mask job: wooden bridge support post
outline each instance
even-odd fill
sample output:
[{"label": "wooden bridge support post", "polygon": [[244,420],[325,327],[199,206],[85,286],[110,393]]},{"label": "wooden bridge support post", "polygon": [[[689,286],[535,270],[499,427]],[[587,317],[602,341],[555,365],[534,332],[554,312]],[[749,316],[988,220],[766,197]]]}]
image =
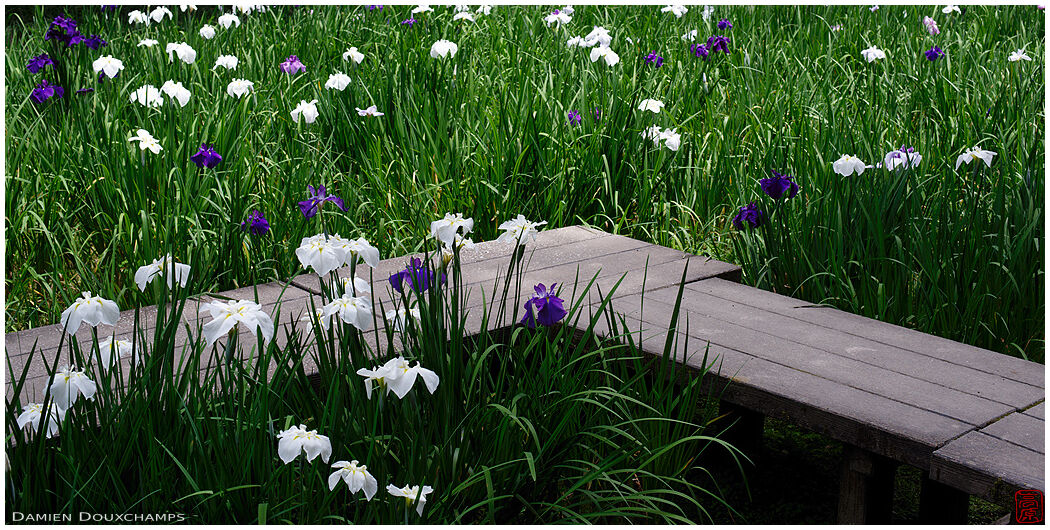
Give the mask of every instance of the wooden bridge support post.
[{"label": "wooden bridge support post", "polygon": [[895,471],[898,464],[894,461],[854,446],[846,445],[843,449],[839,497],[838,524],[888,524],[891,519]]}]

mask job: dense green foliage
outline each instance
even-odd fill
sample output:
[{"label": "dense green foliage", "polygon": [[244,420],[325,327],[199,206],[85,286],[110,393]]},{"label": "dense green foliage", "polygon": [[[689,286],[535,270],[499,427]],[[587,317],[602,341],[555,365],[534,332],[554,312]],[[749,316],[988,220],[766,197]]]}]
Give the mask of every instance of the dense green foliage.
[{"label": "dense green foliage", "polygon": [[[751,284],[1033,360],[1043,360],[1044,20],[1035,6],[974,6],[946,15],[937,7],[721,7],[705,22],[698,5],[679,19],[654,7],[580,7],[565,27],[546,27],[546,8],[498,6],[475,22],[455,21],[448,6],[417,15],[415,26],[401,25],[410,8],[283,7],[241,16],[242,24],[205,41],[196,31],[219,16],[211,7],[148,26],[127,24],[127,8],[110,17],[89,8],[75,14],[84,33],[100,33],[110,44],[98,52],[43,41],[48,20],[11,18],[7,30],[6,188],[7,330],[50,324],[79,291],[92,290],[129,307],[145,302],[125,272],[157,257],[166,245],[200,247],[207,288],[230,288],[260,277],[287,277],[298,269],[292,251],[309,230],[295,206],[309,184],[326,183],[349,202],[334,230],[365,235],[388,257],[417,249],[428,220],[459,210],[479,221],[478,239],[490,238],[498,221],[520,212],[558,226],[582,223],[742,264]],[[763,196],[756,182],[774,169],[794,176],[802,189],[764,230],[737,239],[729,222],[738,207]],[[844,179],[830,167],[843,152],[873,164],[901,144],[913,146],[924,156],[919,169],[899,175],[875,169]],[[45,50],[53,56],[67,97],[38,106],[27,98],[39,78],[20,66]],[[150,110],[128,101],[133,89],[178,80],[194,93],[188,106]],[[590,62],[587,49],[566,47],[568,37],[587,34],[594,24],[610,29],[619,65]],[[275,231],[250,262],[237,226],[253,207],[265,212]],[[730,54],[696,59],[680,36],[690,29],[731,36]],[[652,124],[677,128],[683,139],[679,152],[655,147],[639,133]],[[974,144],[999,153],[990,169],[953,168],[957,156]],[[126,69],[113,81],[96,82],[90,62],[105,53],[124,61]],[[203,141],[215,146],[225,159],[215,170],[200,170],[188,160]],[[289,113],[299,101],[317,98],[320,117],[314,125],[294,124]],[[165,150],[144,156],[127,138],[139,127],[153,132]],[[184,40],[197,50],[197,63],[169,62],[162,47]],[[452,60],[437,61],[427,51],[441,37],[457,42],[460,51]],[[255,82],[255,96],[238,101],[224,92],[233,77]],[[329,74],[339,70],[353,78],[344,93],[322,88]],[[276,68],[291,53],[303,60],[307,73],[288,76]],[[210,68],[220,53],[240,58],[236,72]],[[888,53],[887,59],[868,64],[859,52],[874,44]],[[635,110],[645,97],[668,104],[660,115]],[[341,58],[350,45],[367,55],[360,67]],[[375,104],[386,116],[361,119],[354,108]],[[939,22],[941,34],[931,37],[920,22],[927,14]],[[1023,47],[1035,61],[1007,62],[1009,52]],[[642,60],[653,49],[667,60],[660,69]],[[937,44],[947,56],[932,63],[922,53]],[[580,127],[567,124],[570,109],[584,116]],[[153,49],[136,46],[143,37],[161,41]],[[723,33],[714,24],[723,17],[734,25]],[[73,94],[79,87],[95,87],[92,94]]]},{"label": "dense green foliage", "polygon": [[[409,319],[403,331],[360,331],[334,317],[329,330],[296,314],[274,315],[281,341],[238,344],[235,332],[212,348],[206,347],[199,326],[184,349],[173,342],[187,304],[185,294],[200,288],[199,282],[170,293],[162,286],[150,290],[159,306],[159,323],[153,332],[138,332],[134,342],[147,360],[131,370],[102,370],[98,346],[82,352],[75,343],[59,356],[83,367],[99,387],[94,399],[73,403],[54,439],[15,424],[24,403],[7,402],[7,514],[183,514],[187,522],[206,523],[365,523],[684,522],[710,520],[710,507],[721,502],[718,494],[690,481],[713,461],[735,461],[740,453],[708,432],[712,399],[700,386],[703,370],[687,370],[670,361],[677,334],[671,325],[661,358],[647,357],[607,305],[615,288],[593,313],[584,303],[593,287],[583,279],[562,291],[569,312],[563,324],[550,327],[507,326],[517,315],[485,311],[480,333],[469,332],[460,284],[393,297],[420,310],[420,319]],[[420,381],[402,399],[380,387],[365,393],[366,379],[353,372],[388,360],[395,337],[404,356],[439,374],[440,384],[430,393]],[[284,465],[278,458],[278,433],[299,423],[331,439],[331,461],[307,462],[302,455]],[[329,491],[330,463],[354,459],[365,465],[378,481],[379,493],[369,502],[348,492],[342,481]],[[385,491],[390,483],[433,486],[422,513]],[[504,273],[489,292],[506,292],[517,275]],[[311,299],[320,306],[340,294],[333,277],[325,295]],[[492,308],[522,302],[504,294]],[[47,362],[50,372],[59,361],[34,355],[30,362]],[[26,377],[19,373],[12,383],[17,396]],[[456,257],[448,275],[460,279]],[[527,254],[518,251],[518,271]]]}]

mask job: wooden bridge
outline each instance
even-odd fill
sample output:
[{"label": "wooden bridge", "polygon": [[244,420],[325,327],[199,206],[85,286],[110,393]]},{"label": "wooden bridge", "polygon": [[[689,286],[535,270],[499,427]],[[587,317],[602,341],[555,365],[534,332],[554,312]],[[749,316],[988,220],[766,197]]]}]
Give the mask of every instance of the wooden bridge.
[{"label": "wooden bridge", "polygon": [[[845,446],[840,486],[839,521],[858,523],[889,522],[895,466],[906,463],[923,470],[922,518],[933,522],[964,523],[970,494],[1013,508],[1018,490],[1044,490],[1045,366],[739,284],[738,266],[583,227],[542,231],[534,243],[529,243],[522,301],[536,284],[558,282],[568,294],[577,277],[582,285],[595,276],[603,294],[621,280],[613,302],[647,353],[661,356],[684,269],[688,266],[677,334],[690,339],[674,353],[677,361],[700,370],[706,350],[709,356],[708,384],[718,385],[726,408],[738,415],[737,434],[760,440],[763,417],[781,418],[843,442]],[[11,381],[27,376],[17,399],[21,403],[40,401],[48,378],[40,354],[53,364],[62,333],[60,324],[5,335],[5,344],[9,365],[7,399],[15,399]],[[274,283],[197,297],[188,302],[184,317],[190,329],[198,329],[197,306],[215,298],[258,299],[270,314],[280,313],[275,341],[288,340],[280,328],[309,314],[310,298],[319,293],[316,275],[303,274],[286,283]],[[466,307],[481,308],[482,295],[509,263],[511,246],[488,242],[463,253],[463,278],[471,291]],[[124,311],[115,329],[101,328],[99,335],[130,339],[135,311]],[[385,260],[372,272],[377,285],[405,266],[407,256]],[[150,330],[156,318],[156,308],[140,309],[140,327]],[[74,338],[85,347],[92,341],[89,327],[83,325]],[[480,310],[468,311],[468,326],[481,326]],[[189,339],[184,325],[176,340],[176,350]],[[596,307],[599,291],[591,289],[588,302]],[[375,304],[390,300],[376,288]]]}]

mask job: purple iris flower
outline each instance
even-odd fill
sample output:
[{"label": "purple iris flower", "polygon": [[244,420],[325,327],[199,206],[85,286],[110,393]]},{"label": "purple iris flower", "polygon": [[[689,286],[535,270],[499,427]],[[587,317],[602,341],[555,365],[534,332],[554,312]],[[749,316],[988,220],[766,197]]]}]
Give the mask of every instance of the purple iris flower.
[{"label": "purple iris flower", "polygon": [[595,117],[596,121],[600,121],[601,116],[601,112],[599,107],[596,106],[595,109]]},{"label": "purple iris flower", "polygon": [[305,72],[305,66],[301,62],[296,55],[292,55],[279,65],[282,72],[289,74],[294,74],[298,72]]},{"label": "purple iris flower", "polygon": [[34,57],[27,63],[26,67],[31,73],[35,74],[47,66],[54,66],[54,63],[47,53],[45,53]]},{"label": "purple iris flower", "polygon": [[83,40],[77,28],[77,24],[75,20],[59,15],[54,18],[49,27],[45,36],[45,40],[57,40],[63,42],[67,47]]},{"label": "purple iris flower", "polygon": [[270,230],[270,226],[263,214],[259,211],[253,209],[245,221],[244,220],[241,224],[242,231],[247,230],[250,234],[259,236],[267,234]]},{"label": "purple iris flower", "polygon": [[344,211],[346,210],[342,199],[334,195],[328,195],[325,186],[319,186],[316,188],[308,185],[309,197],[307,200],[298,203],[303,215],[308,219],[314,217],[319,211],[324,202],[328,201],[332,202],[339,208]]},{"label": "purple iris flower", "polygon": [[368,5],[369,10],[372,11],[377,9],[381,11],[383,11],[382,10],[384,6],[382,5]]},{"label": "purple iris flower", "polygon": [[577,126],[581,124],[582,118],[580,114],[577,110],[573,110],[568,113],[568,120],[570,125]]},{"label": "purple iris flower", "polygon": [[549,290],[541,283],[534,287],[536,294],[525,303],[525,314],[520,322],[533,330],[538,322],[541,326],[550,327],[564,318],[568,314],[563,305],[564,301],[555,295],[556,283],[551,285]]},{"label": "purple iris flower", "polygon": [[435,273],[429,266],[423,265],[420,258],[412,258],[409,266],[402,270],[393,274],[389,277],[389,281],[393,289],[399,293],[404,294],[404,289],[406,285],[413,291],[420,293],[426,291],[438,281],[438,285],[446,283],[447,279],[447,275],[441,272],[440,281]]},{"label": "purple iris flower", "polygon": [[222,161],[222,156],[215,151],[212,147],[202,143],[197,153],[190,157],[191,161],[195,163],[200,168],[213,168]]},{"label": "purple iris flower", "polygon": [[110,11],[115,12],[119,6],[115,5],[102,5],[101,8],[104,11]]},{"label": "purple iris flower", "polygon": [[651,51],[645,58],[645,63],[648,64],[655,63],[655,67],[661,67],[664,61],[663,57],[658,55],[655,51]]},{"label": "purple iris flower", "polygon": [[31,94],[30,99],[34,101],[35,103],[40,104],[52,97],[56,97],[60,98],[64,96],[64,89],[60,86],[50,85],[46,79],[37,84]]},{"label": "purple iris flower", "polygon": [[732,29],[733,26],[732,23],[725,19],[724,19],[720,21],[719,21],[717,25],[720,30],[723,30]]},{"label": "purple iris flower", "polygon": [[734,227],[738,230],[744,230],[746,225],[752,228],[756,228],[760,226],[764,219],[764,214],[753,201],[746,206],[740,208],[737,214],[732,221]]},{"label": "purple iris flower", "polygon": [[406,19],[401,22],[401,25],[407,25],[411,28],[417,21],[417,20],[411,17],[407,19]]},{"label": "purple iris flower", "polygon": [[799,189],[798,185],[793,181],[793,177],[781,174],[774,170],[772,171],[773,177],[760,180],[760,184],[764,192],[770,197],[775,200],[779,200],[786,192],[788,199],[793,198],[797,193]]},{"label": "purple iris flower", "polygon": [[81,94],[90,93],[94,91],[94,88],[87,87],[89,88],[83,88],[76,91],[77,94]]},{"label": "purple iris flower", "polygon": [[708,37],[707,47],[711,53],[721,51],[726,54],[730,54],[728,47],[731,42],[729,38],[721,35]]},{"label": "purple iris flower", "polygon": [[942,49],[937,46],[935,46],[924,52],[926,57],[930,61],[934,61],[945,55]]},{"label": "purple iris flower", "polygon": [[705,60],[709,58],[710,51],[705,44],[692,44],[690,47],[691,52],[697,57],[702,58]]},{"label": "purple iris flower", "polygon": [[82,39],[83,44],[89,48],[93,50],[97,50],[103,46],[108,46],[108,42],[107,42],[98,35],[92,35]]}]

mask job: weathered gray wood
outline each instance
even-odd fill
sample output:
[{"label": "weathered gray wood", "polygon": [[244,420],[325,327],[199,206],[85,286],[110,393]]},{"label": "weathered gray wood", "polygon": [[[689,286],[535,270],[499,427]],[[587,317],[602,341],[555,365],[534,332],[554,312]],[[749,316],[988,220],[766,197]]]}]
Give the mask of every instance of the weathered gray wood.
[{"label": "weathered gray wood", "polygon": [[967,433],[936,451],[931,461],[929,478],[965,492],[1005,506],[1012,506],[1014,493],[1020,489],[1037,489],[1044,492],[1045,477],[1044,470],[1045,458],[1042,454],[981,432],[975,431]]},{"label": "weathered gray wood", "polygon": [[[586,283],[596,276],[595,284],[587,295],[590,303],[599,300],[598,291],[607,295],[622,277],[615,295],[621,297],[642,291],[643,281],[646,288],[657,288],[679,283],[683,269],[689,264],[688,281],[737,272],[739,267],[583,227],[569,227],[541,232],[534,242],[530,241],[526,255],[528,269],[522,280],[519,296],[509,295],[507,325],[516,306],[519,311],[536,283],[562,283],[565,298],[573,293],[572,282],[578,279],[577,296],[581,296]],[[301,275],[291,284],[274,283],[192,298],[188,302],[174,343],[180,352],[188,341],[199,335],[199,327],[210,318],[197,315],[199,304],[216,298],[255,299],[256,288],[264,310],[278,318],[275,336],[279,347],[284,347],[290,320],[294,320],[302,330],[309,326],[311,303],[322,304],[321,298],[310,296],[319,289],[316,275]],[[463,254],[463,274],[468,294],[465,301],[471,326],[478,327],[484,299],[491,302],[494,288],[502,296],[503,280],[494,282],[498,275],[504,274],[513,245],[485,242],[477,245],[477,249]],[[32,346],[22,350],[18,343],[30,335],[52,365],[63,333],[60,324],[7,335],[7,354],[16,373],[8,376],[17,377]],[[393,297],[400,297],[390,291],[387,281],[389,275],[404,268],[408,257],[397,257],[382,261],[374,271],[363,265],[358,268],[358,277],[372,278],[374,310],[381,327],[383,308],[391,309]],[[27,402],[40,397],[47,380],[45,366],[38,355],[29,372],[21,397]],[[134,310],[123,311],[116,327],[101,327],[100,339],[113,334],[119,339],[129,340],[134,321]],[[139,329],[151,336],[155,325],[156,307],[140,309]],[[84,326],[74,337],[85,352],[92,342],[91,330]],[[380,353],[385,349],[386,339],[370,334],[365,337],[373,350]],[[254,338],[243,329],[238,337],[241,345],[255,344]],[[307,370],[317,370],[313,360],[308,358],[304,363]],[[122,371],[130,371],[130,359],[123,359]],[[239,355],[250,356],[252,348],[241,348]],[[70,362],[64,350],[59,366]],[[9,384],[6,397],[12,398],[13,389]],[[349,276],[349,267],[339,272],[344,277]],[[279,302],[282,315],[276,315]]]},{"label": "weathered gray wood", "polygon": [[[705,351],[714,387],[722,399],[768,416],[787,420],[833,438],[926,470],[934,449],[974,428],[969,424],[898,401],[783,365],[714,343],[710,344],[689,334],[711,332],[693,319],[686,334],[687,318],[683,315],[679,323],[679,341],[672,352],[673,358],[696,371],[704,370]],[[626,318],[632,337],[641,338],[644,351],[653,356],[661,355],[670,314],[655,315],[648,299],[645,308],[646,320],[639,320],[636,313],[642,296],[637,295],[619,300],[619,311],[631,311]],[[603,323],[597,328],[600,333],[611,333]],[[648,322],[649,317],[664,324]]]},{"label": "weathered gray wood", "polygon": [[[573,227],[543,232],[526,249],[527,268],[518,293],[505,300],[506,320],[489,326],[514,325],[535,283],[560,283],[565,300],[585,297],[582,320],[563,324],[585,329],[602,299],[618,282],[612,306],[647,355],[661,356],[682,272],[688,264],[683,310],[670,355],[692,370],[679,375],[688,378],[709,369],[705,384],[750,420],[766,415],[786,419],[853,446],[843,489],[852,500],[844,500],[840,513],[849,520],[874,520],[884,487],[872,488],[872,481],[885,485],[886,458],[931,470],[928,497],[957,502],[960,497],[945,486],[999,501],[1012,499],[1012,487],[1042,487],[1044,391],[1042,366],[733,283],[740,275],[739,267],[587,228]],[[495,312],[491,301],[500,296],[513,245],[486,242],[463,254],[464,306],[467,310],[466,336],[480,331],[485,310]],[[288,283],[258,285],[258,300],[275,319],[278,352],[286,346],[293,323],[307,343],[315,339],[310,328],[311,304],[320,304],[318,277],[304,273]],[[5,335],[5,349],[10,362],[8,398],[13,398],[12,378],[17,378],[34,347],[53,364],[59,340],[75,340],[85,349],[91,342],[91,329],[85,326],[74,336],[64,338],[60,324]],[[190,298],[175,338],[175,354],[185,359],[207,318],[198,316],[199,305],[215,298],[255,299],[255,288],[247,288]],[[397,296],[388,289],[386,279],[408,263],[408,256],[383,260],[375,270],[360,266],[358,276],[372,279],[377,326],[382,327],[382,312]],[[48,377],[36,354],[20,397],[39,399]],[[100,330],[99,337],[129,338],[136,314],[125,310],[116,326]],[[377,355],[388,355],[386,333],[366,333],[366,345]],[[256,355],[253,335],[240,330],[238,360]],[[147,307],[139,311],[139,328],[152,336],[157,308]],[[752,439],[760,438],[760,420],[741,423]],[[594,327],[599,336],[612,336],[608,320],[602,317]],[[303,366],[307,373],[318,371],[315,360],[306,358]],[[284,357],[278,356],[268,368],[271,377]],[[214,349],[208,349],[206,362],[218,363]],[[586,295],[581,290],[593,277],[596,283]],[[130,360],[125,358],[119,368],[127,374]],[[863,462],[876,462],[866,474]]]},{"label": "weathered gray wood", "polygon": [[893,488],[896,463],[881,456],[859,448],[847,445],[843,449],[843,456],[840,474],[838,517],[838,524],[889,524],[892,513]]},{"label": "weathered gray wood", "polygon": [[944,484],[931,480],[924,476],[921,482],[919,522],[926,524],[966,524],[968,520],[969,494]]},{"label": "weathered gray wood", "polygon": [[1045,454],[1045,421],[1022,413],[1016,413],[1008,415],[981,429],[982,433],[1013,443],[1041,454]]},{"label": "weathered gray wood", "polygon": [[[990,411],[996,415],[1003,414],[1014,408],[1028,406],[1044,398],[1044,389],[985,372],[854,335],[823,325],[785,316],[772,311],[709,295],[703,292],[703,282],[687,285],[686,306],[692,311],[720,320],[754,329],[781,338],[786,344],[804,344],[827,352],[965,393],[1004,404],[997,411]],[[667,289],[649,293],[653,298],[673,305],[675,292]],[[852,319],[860,321],[871,320],[851,314]]]},{"label": "weathered gray wood", "polygon": [[[975,426],[984,424],[1012,410],[1011,407],[953,389],[932,386],[929,382],[907,375],[807,346],[784,337],[823,331],[810,325],[801,325],[793,332],[788,326],[791,321],[780,324],[782,337],[765,333],[766,325],[761,323],[752,330],[749,323],[760,318],[749,314],[740,317],[740,325],[709,317],[705,313],[718,312],[717,308],[699,304],[690,295],[682,301],[682,318],[690,321],[692,336],[800,371],[952,418]],[[665,322],[669,320],[673,307],[675,293],[672,288],[648,293],[645,309],[650,322]]]},{"label": "weathered gray wood", "polygon": [[1037,405],[1027,409],[1022,412],[1025,414],[1040,419],[1045,419],[1045,402],[1042,402]]},{"label": "weathered gray wood", "polygon": [[1005,355],[994,355],[990,351],[886,323],[868,319],[859,319],[856,315],[828,307],[824,307],[770,292],[751,288],[729,281],[712,279],[693,285],[695,289],[724,299],[775,312],[897,347],[980,370],[1045,389],[1043,369],[1033,370],[1034,363]]}]

